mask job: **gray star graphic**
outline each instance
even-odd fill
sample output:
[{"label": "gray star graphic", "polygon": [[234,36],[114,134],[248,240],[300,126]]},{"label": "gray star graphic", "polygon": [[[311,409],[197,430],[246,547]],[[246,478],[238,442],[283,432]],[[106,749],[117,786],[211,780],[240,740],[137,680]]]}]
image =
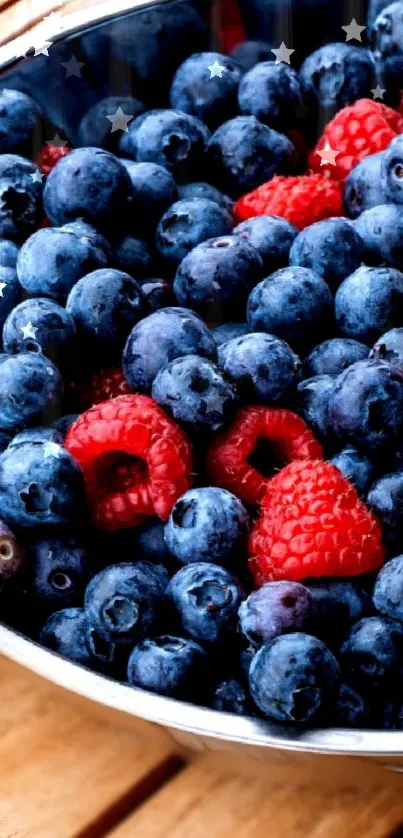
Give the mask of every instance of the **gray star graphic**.
[{"label": "gray star graphic", "polygon": [[130,121],[134,118],[134,115],[126,114],[124,112],[120,105],[117,109],[115,114],[106,115],[106,119],[111,122],[111,134],[119,130],[128,133],[128,125]]},{"label": "gray star graphic", "polygon": [[29,321],[27,325],[22,327],[20,329],[23,334],[23,338],[25,339],[29,339],[30,338],[34,340],[36,339],[36,336],[37,328],[32,325],[31,321]]},{"label": "gray star graphic", "polygon": [[375,100],[378,99],[384,100],[384,94],[386,91],[386,89],[381,88],[379,84],[379,82],[376,87],[373,89],[371,89],[371,93],[372,93]]},{"label": "gray star graphic", "polygon": [[66,74],[66,78],[73,76],[81,78],[81,68],[85,66],[85,63],[81,62],[73,55],[72,55],[68,62],[62,62],[62,65],[65,69]]},{"label": "gray star graphic", "polygon": [[206,68],[209,70],[210,74],[210,79],[217,77],[222,78],[224,72],[227,72],[226,67],[222,65],[216,60],[215,59],[214,63]]},{"label": "gray star graphic", "polygon": [[63,140],[57,132],[54,137],[50,140],[45,142],[47,146],[64,147],[68,145],[68,141],[67,140]]},{"label": "gray star graphic", "polygon": [[358,24],[354,16],[349,24],[341,27],[346,33],[346,41],[355,40],[362,41],[361,33],[366,29],[366,26],[362,26]]},{"label": "gray star graphic", "polygon": [[29,175],[34,183],[42,182],[42,180],[44,177],[44,173],[43,173],[38,170],[33,173]]},{"label": "gray star graphic", "polygon": [[278,49],[272,49],[271,52],[273,52],[276,57],[275,64],[282,63],[291,64],[290,57],[295,51],[294,49],[288,49],[283,41]]}]

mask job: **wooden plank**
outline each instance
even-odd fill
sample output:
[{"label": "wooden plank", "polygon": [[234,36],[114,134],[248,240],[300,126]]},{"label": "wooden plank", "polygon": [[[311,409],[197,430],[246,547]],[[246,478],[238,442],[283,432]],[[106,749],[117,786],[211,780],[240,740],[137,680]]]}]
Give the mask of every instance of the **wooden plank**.
[{"label": "wooden plank", "polygon": [[387,838],[403,820],[403,807],[401,789],[369,785],[363,790],[354,785],[322,787],[313,785],[308,776],[301,773],[298,781],[290,777],[289,769],[273,768],[267,771],[262,764],[256,773],[240,771],[229,759],[222,761],[213,754],[201,756],[151,798],[118,828],[111,832],[108,838],[206,838],[307,838]]},{"label": "wooden plank", "polygon": [[43,18],[53,12],[63,16],[82,9],[101,4],[105,0],[65,0],[61,3],[60,0],[17,0],[17,2],[13,2],[9,0],[0,0],[0,11],[1,19],[0,44],[3,44],[12,39],[26,32],[37,25],[43,25]]},{"label": "wooden plank", "polygon": [[115,728],[77,706],[55,688],[13,664],[0,658],[0,690],[1,700],[0,729],[0,837],[39,838],[92,838],[102,834],[105,824],[110,828],[126,815],[162,782],[174,773],[177,763],[171,745],[163,735],[149,726],[132,734],[121,728]]}]

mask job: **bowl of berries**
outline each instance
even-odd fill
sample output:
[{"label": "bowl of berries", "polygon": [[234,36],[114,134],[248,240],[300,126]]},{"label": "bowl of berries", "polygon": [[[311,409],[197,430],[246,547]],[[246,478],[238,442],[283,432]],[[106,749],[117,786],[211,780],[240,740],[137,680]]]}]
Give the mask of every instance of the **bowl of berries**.
[{"label": "bowl of berries", "polygon": [[363,756],[383,764],[403,764],[403,109],[403,2],[336,3],[329,0],[179,0],[143,3],[118,0],[64,17],[57,15],[0,49],[0,651],[55,683],[100,705],[165,726],[181,742],[253,752],[266,759],[278,752]]}]

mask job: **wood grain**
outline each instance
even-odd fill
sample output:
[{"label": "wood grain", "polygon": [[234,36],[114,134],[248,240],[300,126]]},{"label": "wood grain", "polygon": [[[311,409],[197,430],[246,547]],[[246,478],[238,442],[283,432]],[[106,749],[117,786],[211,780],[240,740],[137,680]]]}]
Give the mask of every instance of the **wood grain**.
[{"label": "wood grain", "polygon": [[42,25],[43,18],[53,12],[63,16],[91,6],[99,5],[105,0],[63,0],[63,3],[58,0],[18,0],[15,2],[8,0],[0,0],[0,45],[24,33],[38,25]]}]

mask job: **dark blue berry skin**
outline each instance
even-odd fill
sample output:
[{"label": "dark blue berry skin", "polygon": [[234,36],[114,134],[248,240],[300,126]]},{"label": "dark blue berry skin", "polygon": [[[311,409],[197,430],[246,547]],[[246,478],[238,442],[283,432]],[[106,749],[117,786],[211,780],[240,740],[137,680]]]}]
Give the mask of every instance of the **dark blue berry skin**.
[{"label": "dark blue berry skin", "polygon": [[239,338],[250,333],[251,329],[248,323],[224,323],[211,330],[218,347],[225,343],[234,339]]},{"label": "dark blue berry skin", "polygon": [[50,297],[60,302],[64,302],[73,285],[86,274],[95,269],[105,267],[107,263],[107,258],[103,250],[95,246],[86,238],[81,237],[63,228],[54,228],[50,227],[39,230],[30,237],[21,248],[18,258],[17,267],[18,277],[23,288],[28,294]]},{"label": "dark blue berry skin", "polygon": [[188,306],[214,322],[220,322],[244,312],[247,296],[252,288],[261,279],[263,272],[262,262],[256,249],[247,242],[235,236],[227,236],[208,240],[198,245],[183,259],[177,271],[174,283],[174,290],[180,305]]},{"label": "dark blue berry skin", "polygon": [[393,268],[383,267],[372,267],[363,266],[345,279],[338,289],[335,300],[335,313],[338,326],[343,334],[353,339],[372,345],[377,339],[381,335],[391,327],[401,325],[403,313],[403,273]]},{"label": "dark blue berry skin", "polygon": [[215,487],[203,487],[189,490],[176,501],[165,528],[165,542],[171,554],[182,564],[202,563],[206,562],[233,565],[237,557],[241,555],[246,543],[249,522],[248,515],[241,501],[228,491]]},{"label": "dark blue berry skin", "polygon": [[163,109],[151,111],[139,117],[129,124],[127,133],[122,136],[119,146],[121,156],[134,159],[138,162],[152,162],[164,166],[173,176],[178,183],[186,182],[199,176],[204,167],[205,147],[210,135],[208,129],[199,119],[178,110]]},{"label": "dark blue berry skin", "polygon": [[333,43],[322,46],[306,58],[300,69],[300,80],[304,96],[308,106],[312,107],[317,116],[319,131],[324,124],[331,120],[337,111],[354,102],[358,99],[367,97],[370,89],[375,86],[373,68],[370,54],[365,50],[347,43]]},{"label": "dark blue berry skin", "polygon": [[375,608],[383,615],[399,622],[403,622],[403,556],[401,555],[389,561],[380,571],[377,577],[374,588],[373,597]]},{"label": "dark blue berry skin", "polygon": [[[231,58],[216,52],[203,52],[192,55],[183,62],[175,73],[171,86],[170,97],[171,106],[176,109],[192,115],[201,120],[213,130],[223,122],[238,114],[237,92],[242,73],[240,66]],[[225,69],[219,71],[220,75],[215,75],[208,68],[216,63]]]},{"label": "dark blue berry skin", "polygon": [[29,546],[29,553],[30,570],[29,568],[30,581],[29,585],[37,605],[41,610],[52,612],[64,608],[80,605],[83,599],[84,591],[90,576],[89,565],[85,550],[72,539],[63,540],[59,539],[42,539]]},{"label": "dark blue berry skin", "polygon": [[373,27],[374,22],[383,9],[390,5],[390,0],[369,0],[368,6],[367,17],[367,25],[369,28]]},{"label": "dark blue berry skin", "polygon": [[380,152],[364,158],[357,166],[356,165],[346,179],[344,187],[344,206],[346,213],[351,219],[355,219],[359,217],[361,213],[373,207],[386,202],[384,191],[384,185],[381,175],[381,164],[384,153]]},{"label": "dark blue berry skin", "polygon": [[403,549],[403,534],[402,530],[403,522],[403,472],[398,471],[384,475],[374,482],[368,494],[367,501],[368,504],[382,525],[383,535],[384,540],[390,550],[394,551]]},{"label": "dark blue berry skin", "polygon": [[75,422],[78,417],[78,414],[68,414],[63,416],[62,416],[53,422],[53,429],[57,431],[61,436],[63,441],[71,425]]},{"label": "dark blue berry skin", "polygon": [[386,618],[376,616],[362,619],[354,625],[341,649],[340,656],[341,667],[349,682],[364,690],[383,689],[396,684],[396,680],[401,680],[402,671],[403,639],[403,626]]},{"label": "dark blue berry skin", "polygon": [[339,666],[335,658],[323,642],[309,635],[297,632],[293,634],[284,635],[261,647],[254,657],[250,666],[249,683],[252,697],[259,709],[269,718],[280,722],[297,724],[318,723],[327,719],[334,707],[338,697],[340,678]]},{"label": "dark blue berry skin", "polygon": [[114,649],[113,644],[100,642],[88,624],[84,610],[85,609],[75,607],[71,608],[64,608],[52,614],[46,621],[39,634],[39,642],[46,647],[64,657],[74,662],[95,670],[103,672],[109,668],[114,656]]},{"label": "dark blue berry skin", "polygon": [[253,289],[248,300],[247,313],[248,322],[255,331],[264,331],[277,336],[288,342],[292,348],[302,348],[311,345],[313,337],[317,340],[318,334],[323,333],[329,324],[332,307],[332,299],[330,291],[323,279],[308,268],[300,267],[290,267],[279,270],[265,279]]},{"label": "dark blue berry skin", "polygon": [[246,688],[242,683],[234,678],[219,682],[216,686],[212,700],[210,705],[212,709],[221,712],[232,713],[242,716],[252,716],[253,714],[250,697]]},{"label": "dark blue berry skin", "polygon": [[145,278],[139,279],[137,281],[142,291],[148,311],[151,313],[170,306],[174,306],[176,301],[171,284],[163,279],[153,278]]},{"label": "dark blue berry skin", "polygon": [[116,157],[106,150],[91,147],[74,150],[60,160],[48,176],[44,191],[44,205],[47,216],[53,226],[59,226],[80,218],[99,229],[109,233],[114,230],[120,230],[122,224],[126,223],[131,204],[132,187],[130,178],[125,168]]},{"label": "dark blue berry skin", "polygon": [[86,589],[85,598],[85,609],[89,624],[107,641],[132,645],[142,639],[153,631],[160,613],[164,595],[168,582],[168,574],[164,568],[145,561],[110,565],[93,577]]},{"label": "dark blue berry skin", "polygon": [[18,90],[3,88],[0,92],[0,154],[12,153],[30,157],[37,145],[40,131],[40,111],[35,101],[29,96]]},{"label": "dark blue berry skin", "polygon": [[242,399],[249,404],[257,402],[270,404],[282,398],[298,379],[300,368],[300,360],[283,340],[261,332],[252,333],[236,338],[225,343],[219,347],[218,356],[219,364],[229,379],[235,383]]},{"label": "dark blue berry skin", "polygon": [[214,201],[229,212],[233,209],[233,201],[226,195],[221,192],[212,185],[206,182],[199,181],[185,184],[179,186],[179,200],[187,200],[195,198],[202,198]]},{"label": "dark blue berry skin", "polygon": [[304,380],[298,384],[295,396],[295,409],[304,419],[307,424],[312,430],[315,436],[320,439],[323,443],[331,444],[334,440],[329,417],[329,402],[335,385],[336,377],[329,375],[322,375]]},{"label": "dark blue berry skin", "polygon": [[354,226],[364,242],[366,263],[374,265],[385,264],[400,269],[403,265],[403,257],[401,243],[403,235],[403,213],[401,207],[395,204],[381,204],[365,211],[355,220]]},{"label": "dark blue berry skin", "polygon": [[153,237],[157,225],[164,212],[178,199],[178,187],[171,173],[163,166],[150,162],[136,162],[132,160],[122,158],[121,162],[126,168],[132,183],[133,197],[131,203],[131,216],[133,220],[133,227],[136,232],[138,231],[147,238]]},{"label": "dark blue berry skin", "polygon": [[252,218],[242,222],[234,228],[233,233],[247,241],[256,248],[263,261],[263,267],[266,275],[288,265],[289,254],[291,246],[298,233],[297,229],[285,219],[275,216],[268,216],[264,215]]},{"label": "dark blue berry skin", "polygon": [[0,453],[2,453],[8,446],[12,439],[12,434],[9,432],[5,432],[7,431],[0,430]]},{"label": "dark blue berry skin", "polygon": [[9,447],[14,447],[27,442],[52,442],[58,445],[63,445],[63,436],[57,428],[53,426],[38,426],[40,427],[27,428],[16,434],[9,443]]},{"label": "dark blue berry skin", "polygon": [[112,269],[101,269],[88,274],[76,283],[69,295],[66,306],[67,310],[75,322],[79,339],[90,352],[100,353],[110,359],[114,353],[119,354],[131,329],[145,313],[145,301],[140,287],[132,276],[126,273]]},{"label": "dark blue berry skin", "polygon": [[128,235],[120,240],[115,250],[113,262],[116,269],[130,274],[134,277],[147,277],[152,275],[153,263],[153,257],[150,248],[146,242],[134,236]]},{"label": "dark blue berry skin", "polygon": [[297,109],[302,103],[302,93],[297,71],[283,62],[276,64],[272,59],[258,64],[243,76],[239,86],[238,99],[241,112],[245,115],[254,116],[261,122],[281,132],[285,133],[295,126],[297,118]]},{"label": "dark blue berry skin", "polygon": [[383,334],[377,341],[370,353],[370,358],[387,361],[389,363],[399,368],[403,368],[403,328],[394,328]]},{"label": "dark blue berry skin", "polygon": [[[381,179],[383,186],[385,198],[385,203],[403,204],[403,184],[402,180],[403,174],[403,144],[401,136],[397,136],[383,152],[381,166]],[[403,49],[402,51],[402,71],[403,69]],[[403,14],[402,16],[402,32],[403,30]]]},{"label": "dark blue berry skin", "polygon": [[19,249],[15,243],[7,240],[0,240],[0,267],[5,268],[16,268],[17,261]]},{"label": "dark blue berry skin", "polygon": [[42,218],[42,201],[43,185],[41,181],[32,180],[32,176],[40,171],[35,164],[17,155],[11,154],[0,155],[0,237],[14,240],[19,243],[24,240],[37,229]]},{"label": "dark blue berry skin", "polygon": [[21,353],[13,356],[0,355],[0,429],[14,431],[37,424],[45,424],[53,419],[59,412],[63,386],[59,372],[51,362],[41,354],[33,353]]},{"label": "dark blue berry skin", "polygon": [[159,222],[156,233],[156,248],[159,255],[169,267],[176,269],[184,257],[197,245],[209,239],[231,233],[233,226],[232,218],[228,212],[216,202],[203,198],[194,198],[177,201],[167,210]]},{"label": "dark blue berry skin", "polygon": [[338,375],[354,363],[361,360],[368,358],[369,351],[366,345],[348,338],[331,338],[316,346],[305,360],[304,365],[304,369],[307,376],[328,375]]},{"label": "dark blue berry skin", "polygon": [[359,729],[368,728],[370,720],[370,712],[365,698],[354,689],[346,684],[342,684],[340,688],[339,696],[331,722],[332,727],[355,729]]},{"label": "dark blue berry skin", "polygon": [[129,115],[133,118],[140,114],[145,108],[144,104],[131,96],[110,96],[99,101],[94,105],[85,113],[80,122],[77,130],[74,143],[75,147],[93,147],[104,148],[113,152],[117,152],[118,141],[121,135],[120,131],[112,131],[113,126],[107,117],[115,114],[119,106],[125,114]]},{"label": "dark blue berry skin", "polygon": [[[20,352],[40,352],[48,357],[60,369],[71,368],[77,359],[76,329],[73,319],[65,309],[52,300],[40,298],[27,299],[15,307],[8,316],[3,328],[3,347],[6,352],[12,354]],[[24,337],[24,329],[30,322],[35,332],[35,337]]]},{"label": "dark blue berry skin", "polygon": [[164,536],[165,524],[159,519],[149,519],[133,531],[135,546],[140,556],[145,559],[152,562],[165,564],[169,561],[170,555],[165,542]]},{"label": "dark blue berry skin", "polygon": [[296,170],[297,156],[295,148],[288,138],[258,121],[255,116],[239,116],[221,125],[212,136],[208,144],[207,155],[207,169],[209,178],[215,186],[231,197],[236,198],[252,190],[277,175],[291,174]]},{"label": "dark blue berry skin", "polygon": [[172,578],[167,589],[167,597],[173,612],[173,619],[178,622],[181,629],[194,640],[213,647],[229,641],[230,637],[236,631],[238,610],[244,594],[238,580],[228,570],[208,562],[197,562],[181,569]]},{"label": "dark blue berry skin", "polygon": [[314,600],[309,590],[300,583],[284,581],[266,583],[259,589],[251,593],[247,599],[242,602],[239,612],[240,629],[254,648],[269,642],[282,635],[294,632],[309,632],[313,628],[315,617],[315,607]]},{"label": "dark blue berry skin", "polygon": [[403,51],[402,47],[403,29],[403,11],[399,2],[389,4],[381,11],[373,22],[371,36],[371,43],[374,59],[383,87],[387,89],[389,97],[394,94],[394,100],[392,104],[397,105],[400,99],[400,92],[403,76]]},{"label": "dark blue berry skin", "polygon": [[[95,250],[98,261],[103,257],[97,252],[100,251],[104,254],[108,264],[112,261],[112,247],[109,239],[93,226],[80,218],[73,221],[68,222],[58,229],[63,232],[73,233],[80,241],[90,245]],[[101,264],[106,264],[103,260]]]},{"label": "dark blue berry skin", "polygon": [[17,274],[14,268],[10,267],[4,267],[0,266],[0,329],[2,329],[5,321],[14,308],[22,300],[22,289],[18,280]]},{"label": "dark blue berry skin", "polygon": [[273,60],[273,54],[271,50],[271,46],[268,42],[256,40],[247,40],[242,42],[232,49],[230,53],[231,57],[237,62],[245,73],[257,64],[270,59]]},{"label": "dark blue berry skin", "polygon": [[238,403],[238,394],[236,388],[224,375],[221,369],[210,361],[194,354],[176,359],[159,371],[152,385],[152,397],[173,419],[189,430],[192,434],[217,431],[232,418]]},{"label": "dark blue berry skin", "polygon": [[360,451],[350,446],[347,446],[330,460],[341,472],[354,486],[360,496],[365,496],[375,476],[375,467],[372,461],[364,454]]},{"label": "dark blue berry skin", "polygon": [[208,656],[202,647],[191,640],[170,635],[164,635],[160,637],[146,639],[136,645],[130,655],[128,663],[127,678],[129,685],[173,698],[196,703],[201,703],[211,690],[211,675]]},{"label": "dark blue berry skin", "polygon": [[360,237],[351,224],[341,218],[333,218],[315,223],[301,231],[293,243],[290,252],[290,265],[301,266],[311,269],[325,280],[332,291],[336,290],[342,281],[360,267],[363,260],[364,250],[364,244]]},{"label": "dark blue berry skin", "polygon": [[149,392],[153,382],[159,370],[178,357],[196,354],[214,361],[217,353],[216,346],[213,336],[200,317],[185,308],[169,307],[158,311],[145,318],[136,325],[129,336],[123,354],[123,368],[126,379],[134,392]]},{"label": "dark blue berry skin", "polygon": [[356,362],[337,378],[329,405],[329,414],[331,426],[336,434],[343,441],[361,449],[370,456],[375,453],[396,447],[396,441],[403,431],[403,379],[399,370],[387,363],[373,360]]},{"label": "dark blue berry skin", "polygon": [[41,526],[52,527],[72,526],[82,519],[84,504],[84,489],[82,472],[73,457],[62,447],[50,442],[36,441],[11,446],[0,456],[0,515],[12,526],[30,529]]},{"label": "dark blue berry skin", "polygon": [[316,623],[313,633],[324,640],[330,648],[338,650],[352,624],[373,612],[370,593],[362,582],[348,579],[324,578],[306,580],[305,585],[313,598]]}]

